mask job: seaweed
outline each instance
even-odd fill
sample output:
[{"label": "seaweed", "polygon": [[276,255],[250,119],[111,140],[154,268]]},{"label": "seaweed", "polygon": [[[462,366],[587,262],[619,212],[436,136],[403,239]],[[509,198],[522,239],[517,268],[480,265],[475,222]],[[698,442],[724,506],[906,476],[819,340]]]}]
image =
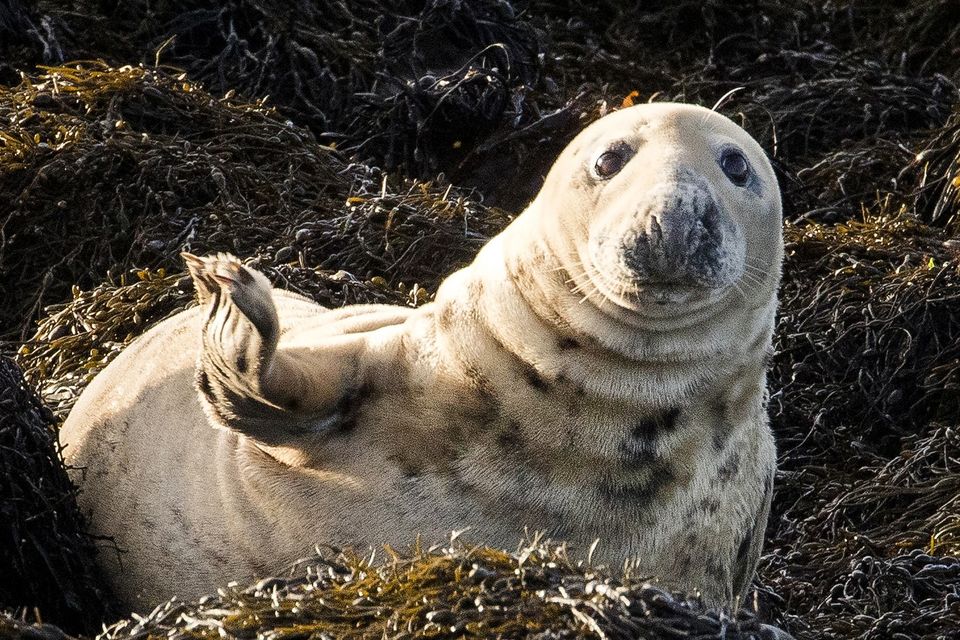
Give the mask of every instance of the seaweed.
[{"label": "seaweed", "polygon": [[[24,66],[39,59],[102,58],[113,64],[176,65],[216,96],[235,93],[249,100],[268,98],[284,115],[356,161],[427,181],[441,172],[458,185],[479,189],[489,202],[517,210],[532,198],[553,159],[582,125],[636,90],[639,99],[674,99],[710,105],[736,89],[723,111],[741,119],[768,145],[782,169],[788,188],[788,212],[830,222],[847,217],[852,197],[823,208],[816,200],[824,185],[797,178],[805,169],[822,165],[838,147],[865,140],[910,146],[919,139],[910,134],[941,126],[958,100],[950,21],[957,9],[944,0],[928,0],[905,7],[879,1],[861,3],[754,0],[747,2],[581,2],[573,0],[514,5],[502,0],[476,0],[472,2],[344,0],[322,3],[306,0],[276,6],[248,0],[213,2],[116,3],[76,0],[70,3],[40,2],[34,20],[42,20],[61,54],[26,56]],[[865,150],[860,159],[881,156],[883,149]],[[849,173],[869,179],[877,175],[850,167]]]},{"label": "seaweed", "polygon": [[[712,106],[745,126],[768,149],[784,190],[787,250],[769,406],[781,453],[776,493],[752,611],[799,637],[934,639],[958,637],[960,521],[957,417],[960,413],[960,179],[959,6],[949,0],[839,2],[752,0],[477,2],[343,0],[275,5],[247,0],[106,3],[0,0],[0,139],[0,295],[13,302],[0,310],[0,336],[25,338],[16,357],[57,416],[64,416],[88,380],[140,332],[192,302],[178,252],[232,251],[266,272],[272,282],[331,306],[362,301],[421,305],[445,275],[464,264],[532,198],[557,154],[584,125],[615,108],[648,100],[682,100]],[[505,581],[488,583],[514,607],[540,598],[508,581],[529,566],[510,553],[454,547],[370,563],[331,552],[272,584],[225,588],[213,601],[172,605],[113,628],[114,637],[170,633],[210,634],[235,622],[237,634],[307,635],[358,622],[348,633],[382,636],[389,620],[411,622],[395,634],[450,635],[445,620],[484,621],[473,609],[400,603],[400,591],[374,592],[347,610],[348,584],[399,576],[432,597],[476,586],[447,580],[471,574],[463,558],[484,559]],[[638,614],[583,588],[566,604],[537,600],[536,609],[503,609],[554,625],[542,637],[635,633]],[[685,608],[687,600],[608,574],[596,583],[616,586],[630,603],[666,602],[648,635],[659,638],[680,628],[714,637],[722,617]],[[299,628],[286,608],[310,583],[340,606]],[[536,551],[537,575],[567,588],[591,570]],[[47,634],[18,617],[0,618],[0,633]],[[217,608],[270,614],[259,621],[217,613]],[[286,627],[271,627],[273,584]],[[106,60],[64,65],[70,57]]]},{"label": "seaweed", "polygon": [[845,638],[941,638],[946,631],[960,628],[960,617],[951,603],[957,597],[958,543],[960,464],[956,456],[956,421],[960,411],[960,247],[944,230],[924,225],[905,212],[838,225],[787,226],[787,256],[771,378],[771,415],[780,451],[776,493],[759,575],[766,614],[802,639],[832,634]]},{"label": "seaweed", "polygon": [[86,532],[86,521],[76,505],[76,489],[67,477],[58,443],[54,416],[23,379],[19,367],[9,358],[0,356],[0,514],[3,524],[0,528],[0,601],[5,607],[43,610],[43,620],[77,631],[93,631],[109,616],[114,614],[111,595],[104,588],[94,561],[95,542]]},{"label": "seaweed", "polygon": [[163,62],[182,69],[218,96],[233,92],[252,100],[268,96],[284,115],[315,132],[323,142],[336,142],[354,159],[424,179],[454,167],[464,148],[501,126],[534,113],[524,103],[524,93],[538,83],[542,50],[537,32],[505,0],[475,0],[471,2],[401,0],[385,3],[374,0],[301,1],[277,4],[246,0],[215,2],[188,1],[107,3],[96,0],[75,0],[71,2],[40,2],[40,10],[52,24],[63,53],[58,60],[103,58],[114,65]]},{"label": "seaweed", "polygon": [[[862,446],[892,454],[901,438],[914,433],[932,421],[953,420],[960,412],[960,318],[955,314],[960,296],[960,256],[949,235],[904,213],[832,226],[811,224],[786,227],[786,261],[773,371],[777,391],[772,400],[773,419],[783,425],[781,447],[788,451],[802,441],[806,453],[836,451],[838,455]],[[805,461],[799,452],[784,456],[792,465],[801,466]],[[823,441],[810,437],[810,429],[817,425]]]},{"label": "seaweed", "polygon": [[960,111],[956,111],[944,126],[932,132],[919,150],[902,169],[898,177],[910,189],[906,199],[914,205],[917,216],[928,223],[946,228],[955,233],[960,232]]},{"label": "seaweed", "polygon": [[605,570],[570,560],[564,547],[539,538],[525,543],[514,552],[470,545],[458,539],[444,545],[400,553],[387,547],[380,560],[334,549],[303,561],[287,575],[265,579],[248,586],[226,587],[199,603],[171,602],[138,619],[122,621],[108,628],[101,637],[107,640],[175,635],[187,638],[248,637],[265,633],[272,637],[371,638],[607,638],[611,639],[696,637],[701,639],[756,640],[777,638],[777,630],[760,624],[747,610],[735,615],[706,611],[696,598],[670,593],[633,576],[613,580]]},{"label": "seaweed", "polygon": [[349,271],[362,279],[401,273],[405,279],[433,289],[443,274],[469,260],[483,241],[506,223],[506,214],[471,201],[469,193],[440,182],[391,179],[374,169],[346,161],[334,150],[317,142],[307,130],[294,126],[261,103],[242,103],[231,97],[215,98],[179,74],[139,67],[112,68],[94,63],[47,69],[10,89],[0,88],[0,117],[12,124],[0,134],[0,225],[5,230],[0,253],[0,295],[11,302],[0,311],[0,336],[18,331],[22,337],[42,306],[66,298],[72,286],[89,287],[108,276],[134,269],[180,269],[179,251],[228,251],[244,256],[270,256],[280,261]]}]

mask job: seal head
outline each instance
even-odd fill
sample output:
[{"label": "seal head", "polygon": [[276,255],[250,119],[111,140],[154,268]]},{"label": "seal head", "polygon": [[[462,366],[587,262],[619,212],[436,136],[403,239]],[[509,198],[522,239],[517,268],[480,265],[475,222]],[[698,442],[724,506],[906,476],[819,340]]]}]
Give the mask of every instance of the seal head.
[{"label": "seal head", "polygon": [[725,305],[730,295],[759,300],[769,299],[770,287],[778,281],[782,249],[780,229],[781,205],[776,177],[762,149],[747,133],[723,115],[693,105],[653,104],[633,107],[613,113],[585,129],[558,158],[531,210],[538,212],[540,226],[559,228],[560,232],[545,233],[551,250],[568,269],[576,288],[595,304],[611,303],[621,311],[645,317],[690,317],[692,311]]}]

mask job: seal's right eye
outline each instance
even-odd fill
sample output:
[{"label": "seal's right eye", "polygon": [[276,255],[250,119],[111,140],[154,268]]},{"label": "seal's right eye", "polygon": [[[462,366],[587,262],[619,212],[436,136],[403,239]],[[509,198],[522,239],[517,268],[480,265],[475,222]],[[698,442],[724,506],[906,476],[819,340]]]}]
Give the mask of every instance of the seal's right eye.
[{"label": "seal's right eye", "polygon": [[623,167],[625,163],[625,159],[623,154],[617,151],[606,151],[599,156],[595,163],[594,170],[597,176],[603,179],[611,177],[620,171]]}]

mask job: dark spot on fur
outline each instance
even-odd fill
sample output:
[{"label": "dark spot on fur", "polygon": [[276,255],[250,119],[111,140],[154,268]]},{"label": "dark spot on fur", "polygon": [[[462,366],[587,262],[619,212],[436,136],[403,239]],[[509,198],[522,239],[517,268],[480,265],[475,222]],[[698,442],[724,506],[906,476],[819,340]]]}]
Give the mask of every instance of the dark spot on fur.
[{"label": "dark spot on fur", "polygon": [[476,279],[471,282],[470,287],[472,293],[475,298],[482,296],[485,290],[483,281],[479,279]]},{"label": "dark spot on fur", "polygon": [[495,422],[500,414],[501,404],[489,379],[474,365],[467,365],[464,369],[464,374],[469,385],[475,393],[475,403],[464,403],[464,417],[472,420],[479,424],[486,425]]},{"label": "dark spot on fur", "polygon": [[637,438],[632,431],[621,443],[619,449],[623,464],[629,467],[644,465],[652,463],[657,459],[656,448],[656,443],[653,439],[647,438]]},{"label": "dark spot on fur", "polygon": [[300,399],[296,398],[291,398],[286,402],[286,407],[289,411],[294,412],[299,411],[301,407]]},{"label": "dark spot on fur", "polygon": [[496,443],[500,448],[510,452],[515,452],[523,447],[524,441],[520,424],[512,419],[508,425],[498,432],[496,438]]},{"label": "dark spot on fur", "polygon": [[242,354],[238,356],[236,363],[237,371],[241,374],[246,374],[248,370],[248,360],[245,354]]},{"label": "dark spot on fur", "polygon": [[580,344],[576,339],[565,337],[559,340],[558,345],[559,350],[563,351],[572,350],[580,348]]},{"label": "dark spot on fur", "polygon": [[720,501],[716,498],[708,498],[701,502],[700,509],[702,513],[708,516],[712,516],[717,513],[720,507]]},{"label": "dark spot on fur", "polygon": [[209,397],[213,397],[213,391],[208,374],[203,369],[199,369],[197,375],[197,381],[198,387],[202,394]]},{"label": "dark spot on fur", "polygon": [[480,393],[478,395],[478,409],[474,415],[476,422],[482,425],[488,425],[496,422],[500,414],[501,405],[498,399],[491,395]]},{"label": "dark spot on fur", "polygon": [[477,366],[473,365],[467,365],[464,369],[464,374],[472,387],[482,395],[486,396],[490,396],[494,393],[493,388],[489,380]]},{"label": "dark spot on fur", "polygon": [[525,379],[530,386],[541,392],[547,392],[550,388],[550,384],[537,370],[533,364],[525,360],[505,345],[494,334],[490,333],[490,337],[498,349],[511,359],[513,360],[518,375]]},{"label": "dark spot on fur", "polygon": [[626,504],[641,509],[645,509],[655,500],[662,490],[671,485],[676,479],[673,469],[668,464],[657,464],[652,466],[645,480],[639,481],[620,478],[607,478],[598,485],[599,496],[605,501],[614,504]]},{"label": "dark spot on fur", "polygon": [[438,327],[442,330],[446,331],[450,329],[453,323],[454,315],[454,307],[449,304],[445,304],[440,307],[438,315],[437,314]]},{"label": "dark spot on fur", "polygon": [[556,376],[554,381],[556,385],[563,386],[565,392],[569,391],[574,396],[578,398],[582,398],[587,395],[586,389],[580,384],[572,380],[562,373],[561,373]]},{"label": "dark spot on fur", "polygon": [[724,449],[733,431],[733,426],[727,417],[727,406],[722,403],[717,403],[711,406],[711,411],[713,414],[713,433],[712,440],[714,448],[718,452]]},{"label": "dark spot on fur", "polygon": [[651,416],[640,420],[631,428],[630,438],[637,440],[654,441],[662,435],[672,432],[676,428],[678,419],[681,413],[680,408],[672,408],[660,415]]},{"label": "dark spot on fur", "polygon": [[631,428],[630,432],[620,445],[620,450],[624,463],[631,466],[652,463],[656,458],[657,441],[659,437],[676,429],[678,419],[681,413],[679,408],[672,408],[662,414],[642,419]]},{"label": "dark spot on fur", "polygon": [[539,391],[544,393],[550,390],[550,384],[541,375],[534,366],[524,362],[522,369],[522,374],[530,386]]},{"label": "dark spot on fur", "polygon": [[735,451],[724,461],[718,470],[717,479],[722,483],[726,483],[730,481],[740,473],[741,455],[739,451]]},{"label": "dark spot on fur", "polygon": [[346,434],[351,432],[356,428],[360,412],[365,402],[369,400],[372,395],[373,390],[371,385],[365,384],[343,394],[337,403],[335,411],[342,417],[334,428],[337,434]]}]

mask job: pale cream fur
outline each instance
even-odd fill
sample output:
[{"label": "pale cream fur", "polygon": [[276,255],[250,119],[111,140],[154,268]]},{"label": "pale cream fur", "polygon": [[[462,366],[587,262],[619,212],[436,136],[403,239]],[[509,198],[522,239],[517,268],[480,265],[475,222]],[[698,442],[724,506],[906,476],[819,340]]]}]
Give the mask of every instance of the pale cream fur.
[{"label": "pale cream fur", "polygon": [[[745,594],[758,555],[769,503],[776,453],[765,410],[766,375],[782,256],[780,196],[775,176],[759,145],[731,121],[707,109],[662,103],[617,111],[586,128],[557,159],[540,194],[522,215],[481,250],[473,264],[446,279],[433,302],[416,309],[361,305],[329,311],[299,297],[271,290],[263,277],[228,257],[188,258],[203,304],[163,322],[130,345],[85,391],[61,431],[68,463],[85,468],[80,503],[91,513],[94,533],[113,536],[124,553],[103,552],[101,561],[117,592],[134,608],[148,608],[169,597],[193,598],[227,582],[271,575],[320,544],[405,547],[419,534],[430,542],[469,526],[472,541],[513,548],[527,527],[570,542],[582,554],[599,537],[596,560],[618,565],[626,561],[669,586],[702,592],[709,603],[733,605]],[[648,194],[688,188],[694,181],[737,231],[724,236],[731,265],[747,264],[731,285],[717,290],[685,290],[663,305],[619,274],[615,256],[598,248],[645,227],[656,202]],[[733,144],[743,152],[757,176],[752,188],[737,187],[719,169],[718,153]],[[615,142],[631,156],[616,177],[599,181],[591,172],[598,154]],[[270,321],[279,321],[279,335],[270,339]]]}]

